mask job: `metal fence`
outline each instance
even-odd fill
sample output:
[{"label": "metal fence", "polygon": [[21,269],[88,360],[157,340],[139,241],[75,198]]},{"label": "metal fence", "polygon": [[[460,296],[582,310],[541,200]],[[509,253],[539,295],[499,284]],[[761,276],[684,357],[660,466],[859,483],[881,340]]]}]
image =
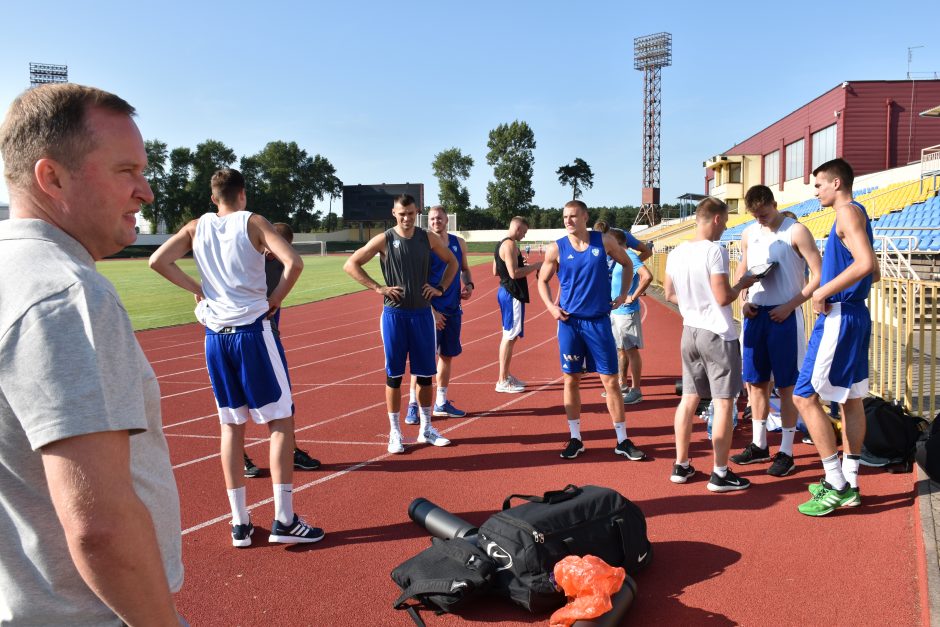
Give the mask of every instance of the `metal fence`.
[{"label": "metal fence", "polygon": [[[940,404],[940,357],[937,352],[937,336],[940,329],[940,282],[894,277],[885,277],[873,286],[869,300],[872,322],[872,332],[869,355],[870,392],[889,400],[899,400],[907,410],[930,420],[936,415]],[[662,287],[667,251],[658,251],[646,264],[654,276],[653,284]],[[816,316],[812,311],[811,304],[808,300],[802,307],[807,339],[816,321]],[[736,247],[732,246],[730,276],[734,276],[737,264]],[[735,320],[741,321],[741,302],[737,299],[732,307]]]}]

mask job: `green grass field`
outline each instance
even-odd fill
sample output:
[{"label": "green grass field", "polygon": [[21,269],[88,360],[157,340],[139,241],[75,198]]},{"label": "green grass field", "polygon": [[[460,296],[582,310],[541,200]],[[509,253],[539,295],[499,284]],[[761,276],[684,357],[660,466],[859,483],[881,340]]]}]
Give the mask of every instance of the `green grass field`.
[{"label": "green grass field", "polygon": [[[191,294],[171,284],[149,268],[145,259],[111,260],[98,262],[97,267],[115,286],[128,312],[135,331],[194,322],[194,299]],[[287,307],[312,302],[365,289],[346,275],[342,268],[346,256],[332,256],[304,255],[304,272],[283,305]],[[198,274],[193,259],[187,258],[177,263],[184,271],[198,279]],[[372,278],[382,279],[377,257],[365,267]],[[489,257],[470,256],[469,261],[471,266],[489,262]]]}]

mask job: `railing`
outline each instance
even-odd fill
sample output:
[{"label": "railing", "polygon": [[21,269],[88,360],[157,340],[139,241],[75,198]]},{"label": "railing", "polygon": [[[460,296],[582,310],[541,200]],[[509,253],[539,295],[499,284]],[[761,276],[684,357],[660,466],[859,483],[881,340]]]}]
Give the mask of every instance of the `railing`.
[{"label": "railing", "polygon": [[[877,235],[874,239],[881,244],[878,254],[880,268],[883,276],[891,278],[912,278],[919,281],[919,276],[911,264],[912,252],[919,242],[919,238],[915,236],[891,236]],[[907,246],[905,250],[901,250],[897,245],[898,241],[907,241]],[[890,226],[880,230],[893,230]]]},{"label": "railing", "polygon": [[[872,393],[889,400],[899,400],[912,413],[931,420],[935,416],[940,405],[940,356],[937,352],[938,347],[937,336],[940,331],[940,282],[884,275],[880,282],[873,284],[869,302],[872,320],[872,332],[869,349],[870,389]],[[654,277],[653,284],[662,288],[667,251],[658,251],[646,263]],[[801,308],[808,340],[817,317],[812,311],[811,302],[807,301]],[[734,318],[741,322],[741,302],[737,299],[732,306]],[[729,277],[734,277],[738,262],[732,258]]]},{"label": "railing", "polygon": [[940,174],[940,144],[922,149],[921,154],[921,176],[923,177],[931,175]]}]

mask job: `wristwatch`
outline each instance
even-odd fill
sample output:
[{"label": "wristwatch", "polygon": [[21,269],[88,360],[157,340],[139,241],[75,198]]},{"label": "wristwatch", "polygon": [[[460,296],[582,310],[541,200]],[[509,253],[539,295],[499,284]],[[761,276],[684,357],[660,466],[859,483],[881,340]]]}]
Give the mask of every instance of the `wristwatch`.
[{"label": "wristwatch", "polygon": [[445,290],[441,284],[439,284],[435,286],[436,291],[437,290],[443,294]]}]

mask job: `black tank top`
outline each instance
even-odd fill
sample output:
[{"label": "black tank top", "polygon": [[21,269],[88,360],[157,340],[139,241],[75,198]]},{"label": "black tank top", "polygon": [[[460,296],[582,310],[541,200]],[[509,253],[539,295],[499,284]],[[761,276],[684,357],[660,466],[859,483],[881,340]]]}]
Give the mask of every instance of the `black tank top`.
[{"label": "black tank top", "polygon": [[[529,295],[528,282],[526,277],[516,279],[509,277],[508,267],[501,257],[499,253],[502,243],[513,238],[506,237],[499,242],[494,252],[494,256],[497,273],[500,279],[500,283],[515,299],[525,303],[529,303]],[[525,265],[524,258],[519,251],[517,258],[517,265],[520,269]]]},{"label": "black tank top", "polygon": [[427,283],[429,264],[430,246],[427,234],[423,229],[416,227],[411,239],[400,237],[393,227],[385,232],[386,252],[380,263],[386,285],[405,288],[401,301],[396,302],[387,296],[384,299],[384,306],[403,309],[419,309],[429,307],[430,303],[422,296],[422,288]]}]

